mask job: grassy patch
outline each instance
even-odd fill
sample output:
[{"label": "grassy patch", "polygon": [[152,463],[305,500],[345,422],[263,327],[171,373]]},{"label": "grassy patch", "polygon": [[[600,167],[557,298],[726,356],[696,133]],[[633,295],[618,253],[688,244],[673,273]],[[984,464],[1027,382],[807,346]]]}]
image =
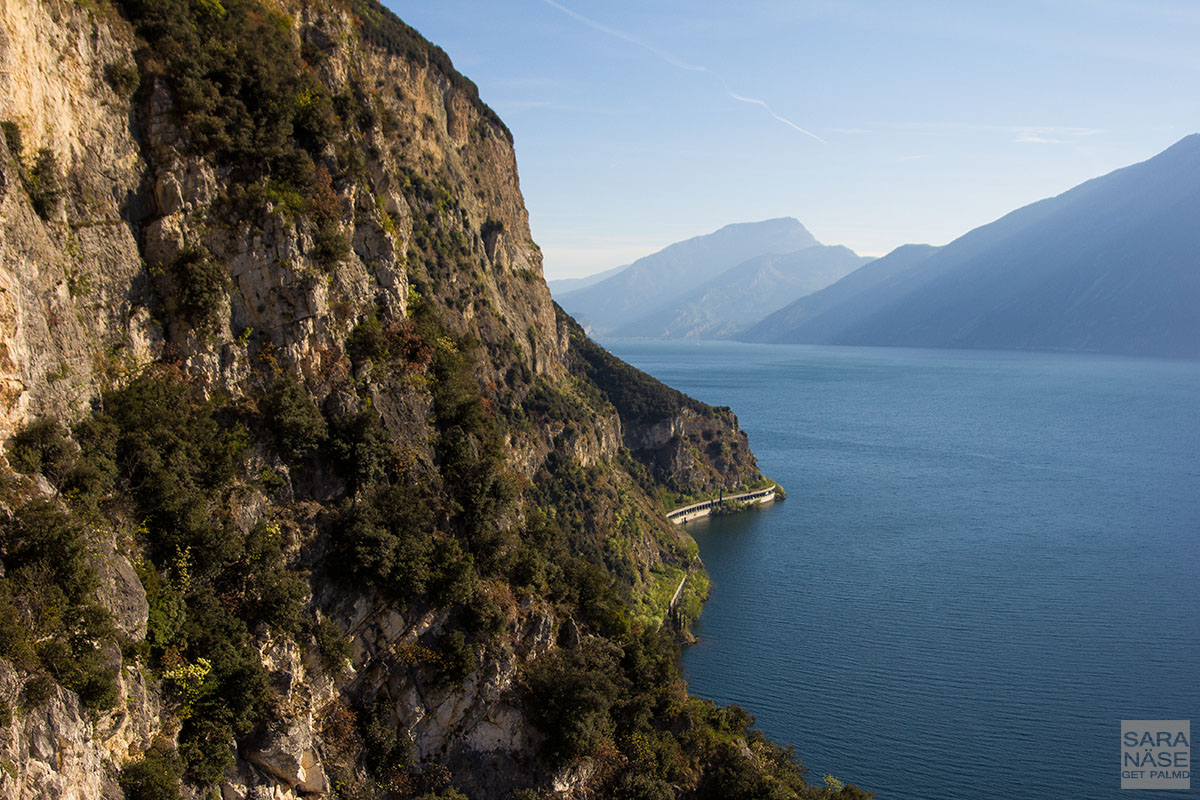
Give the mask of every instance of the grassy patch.
[{"label": "grassy patch", "polygon": [[670,601],[685,572],[682,568],[667,564],[662,564],[652,569],[649,578],[642,588],[642,592],[635,597],[634,603],[633,618],[640,621],[648,627],[658,627],[666,618],[670,609]]}]

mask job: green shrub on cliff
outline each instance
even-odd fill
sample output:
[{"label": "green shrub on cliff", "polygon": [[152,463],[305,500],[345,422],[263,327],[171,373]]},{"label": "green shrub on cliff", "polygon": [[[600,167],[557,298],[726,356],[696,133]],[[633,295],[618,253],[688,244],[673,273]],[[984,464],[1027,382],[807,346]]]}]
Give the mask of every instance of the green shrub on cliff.
[{"label": "green shrub on cliff", "polygon": [[157,743],[144,753],[141,758],[128,764],[121,770],[119,782],[128,800],[177,800],[181,797],[180,782],[182,775],[182,768],[177,754],[165,745]]},{"label": "green shrub on cliff", "polygon": [[99,580],[88,559],[83,525],[52,501],[37,499],[22,503],[0,521],[0,557],[4,573],[0,587],[0,654],[22,669],[47,675],[63,686],[78,693],[83,706],[96,711],[111,708],[117,697],[116,676],[110,661],[117,640],[111,617],[94,599]]},{"label": "green shrub on cliff", "polygon": [[284,533],[279,527],[264,523],[242,532],[227,514],[231,482],[244,472],[250,434],[239,420],[239,411],[219,396],[209,397],[175,368],[162,366],[149,369],[121,388],[104,394],[99,412],[73,430],[81,445],[81,463],[97,463],[96,472],[105,472],[110,464],[120,465],[113,497],[143,522],[136,536],[149,561],[142,566],[142,578],[151,607],[147,645],[152,662],[164,671],[205,660],[211,667],[188,701],[179,740],[179,753],[188,775],[201,786],[218,779],[230,762],[229,743],[259,722],[269,693],[267,680],[250,629],[262,623],[296,636],[304,629],[300,615],[308,589],[297,575],[284,568]]},{"label": "green shrub on cliff", "polygon": [[592,640],[579,649],[555,651],[539,659],[526,671],[524,688],[531,720],[545,736],[543,752],[553,765],[561,766],[579,757],[591,754],[615,734],[615,726],[611,712],[614,706],[630,687],[619,666],[619,650],[597,640]]},{"label": "green shrub on cliff", "polygon": [[431,560],[434,546],[432,526],[433,512],[422,491],[412,484],[401,482],[388,486],[378,487],[362,497],[362,501],[348,506],[336,524],[335,566],[346,581],[373,586],[401,603],[405,603],[424,593],[431,576]]},{"label": "green shrub on cliff", "polygon": [[217,321],[216,317],[223,301],[228,281],[225,271],[207,252],[197,248],[188,247],[182,250],[176,257],[171,266],[175,301],[181,316],[191,327],[202,330],[213,328]]},{"label": "green shrub on cliff", "polygon": [[20,158],[23,148],[22,135],[19,127],[17,123],[11,120],[0,121],[0,132],[2,132],[5,144],[10,154],[15,157]]},{"label": "green shrub on cliff", "polygon": [[44,147],[39,149],[33,163],[29,168],[25,176],[25,185],[35,212],[44,220],[48,220],[55,215],[65,192],[64,178],[57,156],[53,150]]},{"label": "green shrub on cliff", "polygon": [[9,461],[15,470],[30,475],[43,474],[53,484],[58,485],[73,465],[78,448],[71,441],[65,428],[56,418],[42,418],[25,425],[15,433],[9,447]]},{"label": "green shrub on cliff", "polygon": [[437,447],[440,471],[448,496],[453,499],[462,533],[470,541],[486,536],[494,521],[514,498],[515,490],[503,472],[504,452],[501,425],[490,405],[486,403],[474,374],[477,343],[468,337],[453,335],[427,302],[418,302],[410,311],[415,333],[431,355],[428,367],[429,387],[433,402],[433,417],[438,432]]},{"label": "green shrub on cliff", "polygon": [[122,98],[129,98],[138,88],[141,81],[141,75],[135,63],[124,61],[117,61],[107,65],[105,69],[105,78],[118,96]]},{"label": "green shrub on cliff", "polygon": [[267,398],[265,412],[268,425],[274,434],[279,452],[286,454],[291,463],[296,464],[319,448],[327,440],[328,430],[326,421],[305,389],[296,381],[288,376],[279,379]]}]

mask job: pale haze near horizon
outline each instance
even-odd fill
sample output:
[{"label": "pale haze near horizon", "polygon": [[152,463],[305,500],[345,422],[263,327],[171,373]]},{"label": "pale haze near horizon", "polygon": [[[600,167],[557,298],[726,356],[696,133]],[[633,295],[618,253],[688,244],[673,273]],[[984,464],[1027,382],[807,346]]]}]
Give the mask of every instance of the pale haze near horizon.
[{"label": "pale haze near horizon", "polygon": [[491,2],[389,0],[386,5],[447,53],[512,130],[534,238],[543,249],[547,279],[584,276],[633,261],[678,240],[707,233],[730,223],[793,215],[824,244],[842,244],[863,255],[881,255],[908,241],[943,244],[1014,209],[1159,152],[1200,127],[1200,3],[1109,0],[1017,0],[1005,3],[869,2],[662,2],[523,0]]}]

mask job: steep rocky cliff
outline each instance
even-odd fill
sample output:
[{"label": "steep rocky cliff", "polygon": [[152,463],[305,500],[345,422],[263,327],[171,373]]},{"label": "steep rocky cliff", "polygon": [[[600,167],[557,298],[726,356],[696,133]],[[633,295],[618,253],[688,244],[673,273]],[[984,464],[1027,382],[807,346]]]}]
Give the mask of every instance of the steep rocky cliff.
[{"label": "steep rocky cliff", "polygon": [[[733,413],[691,400],[612,358],[551,303],[519,190],[511,134],[440,51],[369,0],[254,2],[250,0],[0,0],[0,431],[7,443],[0,502],[0,796],[7,798],[334,797],[789,797],[808,794],[793,756],[754,733],[745,714],[689,698],[678,671],[675,632],[695,614],[705,584],[693,541],[663,520],[663,497],[734,489],[762,480]],[[682,576],[694,575],[674,610],[667,603]]]}]

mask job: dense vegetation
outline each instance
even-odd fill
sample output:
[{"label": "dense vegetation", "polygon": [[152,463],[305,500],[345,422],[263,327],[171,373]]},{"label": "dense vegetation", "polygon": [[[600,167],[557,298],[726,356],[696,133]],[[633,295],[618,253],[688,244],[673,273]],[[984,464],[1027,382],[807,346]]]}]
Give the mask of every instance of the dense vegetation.
[{"label": "dense vegetation", "polygon": [[[93,413],[68,430],[51,420],[35,423],[14,437],[9,460],[21,471],[46,475],[68,500],[67,507],[39,498],[20,503],[0,528],[5,575],[0,611],[7,657],[31,673],[27,702],[45,702],[50,679],[78,692],[87,706],[101,711],[115,703],[114,631],[108,613],[86,600],[97,586],[81,531],[84,519],[104,530],[130,529],[151,611],[145,641],[123,643],[123,651],[159,676],[181,725],[177,755],[164,744],[129,767],[122,779],[131,796],[149,796],[182,773],[199,786],[213,784],[230,764],[229,742],[245,735],[272,713],[269,677],[252,642],[265,629],[334,653],[326,661],[333,669],[346,654],[337,630],[322,630],[311,609],[308,580],[285,565],[294,543],[285,506],[250,524],[233,519],[233,503],[247,491],[270,491],[272,482],[251,469],[263,459],[290,466],[293,478],[332,462],[353,490],[332,520],[333,576],[348,587],[373,585],[403,607],[418,604],[450,609],[450,626],[413,657],[450,686],[477,668],[476,646],[498,647],[505,618],[492,599],[496,587],[547,598],[582,626],[583,638],[530,666],[523,690],[532,722],[545,734],[544,757],[553,766],[586,756],[601,759],[612,797],[670,797],[673,785],[694,786],[698,796],[789,797],[806,790],[792,755],[748,731],[749,717],[689,698],[678,673],[676,640],[670,629],[630,618],[633,575],[624,574],[597,526],[610,502],[603,492],[613,475],[552,458],[524,502],[506,482],[497,442],[499,422],[486,409],[471,373],[470,342],[455,338],[419,305],[410,322],[394,327],[368,348],[373,322],[354,338],[360,347],[428,379],[439,464],[422,466],[410,459],[370,409],[338,420],[320,412],[299,383],[281,377],[257,405],[206,394],[173,365],[156,365],[100,398]],[[361,708],[349,733],[377,781],[418,767],[370,705]],[[504,532],[498,523],[514,503],[527,507],[523,529]],[[360,792],[371,787],[348,772],[345,784]],[[757,762],[745,761],[739,742],[747,737]],[[452,480],[473,487],[467,494],[448,489]]]},{"label": "dense vegetation", "polygon": [[[120,669],[134,666],[164,698],[167,735],[124,765],[118,780],[129,798],[141,800],[210,794],[243,746],[295,712],[262,651],[285,642],[303,654],[307,669],[339,681],[352,652],[345,630],[345,597],[434,621],[413,641],[391,644],[389,668],[426,691],[449,692],[506,658],[519,667],[515,697],[542,742],[530,784],[545,787],[556,771],[591,759],[595,795],[619,799],[853,797],[849,787],[809,788],[794,754],[757,734],[747,713],[689,697],[678,668],[678,634],[697,614],[707,587],[694,542],[661,519],[662,473],[649,456],[621,448],[614,456],[581,460],[575,446],[616,410],[624,424],[654,423],[686,410],[726,425],[733,415],[696,402],[617,360],[560,317],[570,336],[569,374],[534,373],[538,330],[516,330],[496,308],[484,241],[504,230],[497,220],[471,220],[448,173],[413,158],[398,169],[413,228],[402,267],[411,290],[406,310],[341,306],[333,370],[316,376],[282,366],[269,340],[239,335],[248,373],[239,395],[230,397],[188,369],[188,349],[211,349],[234,291],[225,263],[191,239],[168,263],[147,265],[166,345],[162,358],[105,387],[81,416],[33,421],[7,443],[11,474],[0,489],[0,654],[24,675],[18,707],[0,706],[0,720],[42,708],[62,688],[76,693],[88,714],[101,715],[120,703]],[[168,88],[184,150],[216,167],[224,188],[203,224],[256,225],[268,206],[290,218],[311,244],[304,269],[332,283],[337,262],[347,255],[351,185],[369,196],[352,212],[395,226],[373,195],[367,161],[392,122],[358,75],[331,89],[318,69],[336,46],[254,0],[117,0],[140,40],[135,64],[111,64],[105,77],[145,123],[155,81]],[[396,725],[391,687],[355,682],[320,712],[321,758],[337,798],[459,798],[463,781],[440,764],[420,763],[407,730]],[[507,132],[442,52],[373,2],[346,0],[363,39],[420,65],[432,66],[480,109],[481,120]],[[116,553],[130,561],[149,604],[145,633],[130,630],[95,600],[114,591]],[[759,477],[752,458],[707,431],[680,445],[712,472]],[[51,153],[22,167],[38,214],[53,216],[64,187]],[[554,624],[553,643],[534,655],[523,649],[521,625],[535,611]],[[5,125],[6,146],[21,157],[20,129]],[[501,278],[534,288],[537,275],[526,269]],[[672,609],[670,596],[686,574],[686,591]],[[522,471],[516,450],[534,459]]]},{"label": "dense vegetation", "polygon": [[[342,207],[332,186],[330,170],[339,173],[354,169],[360,160],[347,134],[357,123],[348,109],[339,116],[336,101],[346,110],[354,105],[349,98],[333,98],[292,38],[291,20],[250,0],[117,0],[141,39],[137,67],[125,66],[117,72],[135,74],[145,91],[158,79],[170,87],[175,115],[189,150],[228,170],[225,201],[230,219],[238,221],[271,203],[310,229],[315,244],[311,255],[315,263],[329,269],[345,256],[349,244],[341,230]],[[202,253],[198,253],[173,268],[200,268],[206,264]],[[338,159],[329,160],[326,151],[335,144],[340,146]],[[320,50],[305,50],[310,59],[320,59]]]},{"label": "dense vegetation", "polygon": [[89,562],[83,524],[46,500],[35,500],[19,506],[8,518],[0,522],[0,552],[3,556],[4,580],[0,582],[0,654],[29,675],[24,684],[22,703],[29,707],[38,707],[48,701],[54,681],[78,693],[84,707],[93,710],[110,708],[117,698],[116,676],[110,666],[118,640],[108,612],[97,604],[93,596],[98,584],[97,573]]},{"label": "dense vegetation", "polygon": [[333,108],[327,90],[303,62],[291,36],[291,21],[248,0],[207,0],[195,4],[184,0],[127,0],[120,5],[144,43],[139,59],[143,78],[166,80],[194,152],[237,167],[245,178],[278,177],[288,181],[304,177],[312,168],[312,157],[319,155],[332,136]]},{"label": "dense vegetation", "polygon": [[[95,412],[74,427],[69,442],[54,422],[39,422],[16,437],[12,450],[13,465],[50,476],[69,501],[70,513],[39,499],[20,505],[6,527],[5,568],[20,563],[30,516],[41,528],[45,556],[64,564],[56,587],[26,588],[26,598],[60,592],[71,600],[96,589],[95,576],[87,570],[78,534],[69,534],[90,519],[98,531],[125,528],[140,520],[132,532],[134,548],[145,557],[137,570],[151,607],[145,641],[124,643],[127,655],[146,662],[161,676],[183,725],[178,743],[189,777],[202,784],[214,782],[231,763],[227,742],[248,732],[263,714],[268,694],[267,678],[251,635],[260,624],[297,637],[311,622],[301,613],[308,586],[284,566],[285,532],[267,520],[244,531],[231,518],[232,493],[243,474],[252,430],[266,427],[226,399],[207,398],[173,366],[150,368],[127,385],[104,395]],[[43,640],[43,646],[69,647],[76,657],[105,654],[93,635],[59,635]],[[105,709],[116,700],[115,689],[80,695],[92,708]],[[87,630],[112,628],[107,613],[74,599],[97,620]],[[103,679],[115,686],[115,665],[111,657],[104,660]],[[70,676],[59,681],[69,688],[77,688]],[[44,548],[48,530],[55,547]],[[23,608],[25,621],[37,616]]]},{"label": "dense vegetation", "polygon": [[679,391],[669,387],[638,369],[620,360],[594,342],[556,304],[556,312],[571,329],[572,356],[578,369],[603,392],[624,419],[657,421],[675,415],[681,407],[700,411],[707,407]]}]

